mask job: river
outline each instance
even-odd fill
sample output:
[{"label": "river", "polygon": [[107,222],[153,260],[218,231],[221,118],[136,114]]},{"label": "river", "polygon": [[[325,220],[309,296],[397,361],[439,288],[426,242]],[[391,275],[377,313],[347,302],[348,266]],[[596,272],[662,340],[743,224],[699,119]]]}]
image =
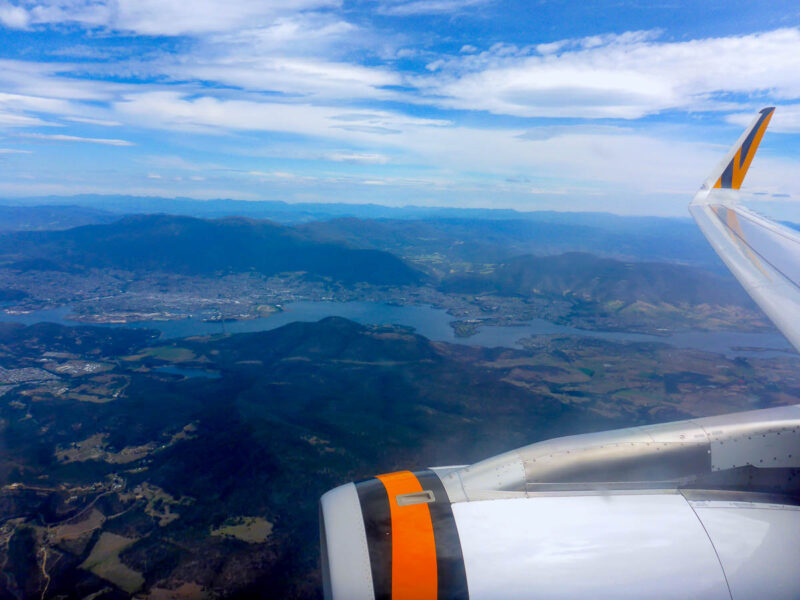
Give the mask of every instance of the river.
[{"label": "river", "polygon": [[[444,310],[426,306],[404,306],[358,301],[348,302],[302,301],[284,305],[284,311],[257,319],[227,322],[205,322],[201,316],[171,321],[146,321],[124,324],[104,324],[99,326],[116,327],[149,328],[159,330],[163,339],[209,334],[250,332],[270,330],[295,321],[315,321],[330,316],[344,317],[363,324],[396,324],[413,327],[416,332],[432,340],[478,346],[519,348],[518,340],[531,335],[553,334],[596,338],[619,342],[652,342],[724,354],[730,357],[742,356],[749,357],[797,356],[788,343],[779,333],[751,333],[708,331],[691,331],[662,336],[632,333],[584,330],[572,327],[558,325],[542,319],[535,319],[519,326],[481,326],[476,334],[466,338],[457,338],[449,323],[455,319]],[[71,307],[64,306],[56,309],[34,311],[26,314],[12,315],[0,313],[0,320],[29,324],[45,321],[76,326],[69,318]]]}]

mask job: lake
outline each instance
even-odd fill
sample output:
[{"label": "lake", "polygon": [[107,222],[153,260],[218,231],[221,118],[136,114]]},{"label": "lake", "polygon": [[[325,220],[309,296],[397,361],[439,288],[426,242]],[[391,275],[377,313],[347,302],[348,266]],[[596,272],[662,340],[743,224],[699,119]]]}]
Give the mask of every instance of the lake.
[{"label": "lake", "polygon": [[[284,305],[284,311],[265,317],[250,320],[226,322],[206,322],[202,316],[173,321],[146,321],[124,324],[104,324],[99,326],[116,327],[148,328],[159,330],[163,339],[212,334],[253,332],[273,329],[295,321],[316,321],[329,316],[339,316],[364,324],[396,324],[413,327],[416,332],[432,340],[478,346],[519,348],[518,340],[533,335],[563,335],[596,338],[619,342],[651,342],[724,354],[730,357],[742,356],[747,357],[797,356],[787,341],[778,333],[757,333],[690,331],[664,336],[620,332],[592,331],[558,325],[542,319],[535,319],[519,326],[481,326],[476,334],[466,338],[457,338],[449,323],[455,319],[444,310],[426,306],[402,306],[380,303],[355,301],[351,302],[301,301]],[[36,311],[21,315],[0,314],[0,320],[29,324],[46,321],[69,325],[77,325],[68,319],[71,309],[68,305],[55,309]]]}]

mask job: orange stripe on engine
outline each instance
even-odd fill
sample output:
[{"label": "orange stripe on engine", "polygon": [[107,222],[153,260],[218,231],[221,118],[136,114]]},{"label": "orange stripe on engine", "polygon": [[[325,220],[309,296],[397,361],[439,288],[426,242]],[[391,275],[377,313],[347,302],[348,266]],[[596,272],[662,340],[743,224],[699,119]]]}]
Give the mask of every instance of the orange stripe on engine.
[{"label": "orange stripe on engine", "polygon": [[376,476],[386,488],[389,499],[391,520],[392,550],[392,600],[437,600],[437,567],[436,550],[433,526],[429,508],[425,503],[399,507],[395,496],[423,491],[421,484],[410,470]]}]

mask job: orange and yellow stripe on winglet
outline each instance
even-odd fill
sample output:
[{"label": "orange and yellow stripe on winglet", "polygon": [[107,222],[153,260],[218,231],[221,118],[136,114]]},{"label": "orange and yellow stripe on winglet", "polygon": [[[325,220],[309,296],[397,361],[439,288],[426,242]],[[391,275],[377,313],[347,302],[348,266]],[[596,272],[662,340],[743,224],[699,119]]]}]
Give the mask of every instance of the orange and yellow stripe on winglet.
[{"label": "orange and yellow stripe on winglet", "polygon": [[759,118],[730,162],[726,167],[715,184],[713,188],[734,189],[740,189],[741,185],[753,159],[763,136],[774,112],[774,107],[761,109]]}]

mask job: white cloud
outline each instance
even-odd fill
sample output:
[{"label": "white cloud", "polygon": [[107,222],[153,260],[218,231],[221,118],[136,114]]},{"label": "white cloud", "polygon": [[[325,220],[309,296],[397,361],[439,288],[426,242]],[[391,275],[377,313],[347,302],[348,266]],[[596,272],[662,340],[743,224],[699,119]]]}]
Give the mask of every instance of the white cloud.
[{"label": "white cloud", "polygon": [[117,121],[99,119],[86,117],[70,116],[63,119],[74,122],[107,127],[118,127],[123,125]]},{"label": "white cloud", "polygon": [[[340,4],[338,0],[295,0],[288,2],[281,0],[196,0],[189,2],[182,0],[36,0],[23,0],[14,6],[6,4],[7,12],[6,18],[18,27],[47,24],[77,24],[83,27],[135,32],[139,34],[165,36],[202,34],[253,27],[273,20],[282,15],[311,10],[334,8]],[[0,19],[6,13],[0,12]]]},{"label": "white cloud", "polygon": [[28,27],[30,20],[29,14],[24,8],[10,4],[6,2],[0,2],[0,24],[13,29],[24,29]]},{"label": "white cloud", "polygon": [[228,171],[232,170],[217,163],[207,162],[196,162],[188,160],[181,156],[173,155],[152,155],[145,158],[141,161],[153,168],[164,170],[173,170],[197,172],[200,171],[208,172],[215,171]]},{"label": "white cloud", "polygon": [[435,104],[451,108],[477,110],[527,117],[637,118],[669,109],[691,109],[710,110],[725,108],[731,104],[730,95],[768,93],[778,98],[800,98],[800,29],[782,29],[766,33],[678,42],[655,42],[649,32],[633,32],[617,36],[600,36],[539,47],[540,54],[503,45],[477,55],[453,57],[433,64],[438,74],[420,79],[416,82]]},{"label": "white cloud", "polygon": [[410,117],[397,113],[375,110],[360,110],[356,112],[345,108],[307,104],[295,104],[246,100],[229,100],[206,96],[192,98],[176,92],[148,92],[129,95],[113,105],[117,112],[127,120],[141,125],[158,128],[225,133],[230,130],[247,131],[271,131],[291,133],[314,137],[369,141],[383,140],[387,133],[398,133],[408,128],[421,127],[435,127],[447,125],[446,121]]},{"label": "white cloud", "polygon": [[567,135],[588,135],[601,134],[608,135],[633,133],[633,129],[629,127],[622,127],[606,125],[592,124],[577,124],[575,125],[552,125],[540,126],[532,128],[519,135],[519,139],[534,140],[547,140],[556,137]]},{"label": "white cloud", "polygon": [[[769,131],[777,133],[800,133],[800,104],[778,104],[769,125]],[[753,120],[756,109],[762,107],[759,106],[748,112],[735,113],[727,116],[726,120],[730,123],[745,127]]]},{"label": "white cloud", "polygon": [[325,155],[325,159],[335,162],[339,162],[365,164],[386,164],[390,161],[386,155],[374,153],[337,152],[336,152]]},{"label": "white cloud", "polygon": [[396,1],[385,2],[379,6],[378,11],[383,14],[394,16],[410,16],[434,14],[447,14],[459,12],[466,8],[487,4],[492,0],[394,0]]},{"label": "white cloud", "polygon": [[104,126],[120,126],[119,122],[112,118],[107,104],[126,90],[138,88],[137,84],[122,84],[74,76],[80,67],[69,64],[0,59],[0,104],[0,126],[30,127],[35,126],[62,126],[54,118],[80,123]]},{"label": "white cloud", "polygon": [[118,0],[119,14],[114,25],[116,28],[132,30],[139,33],[159,35],[173,35],[214,32],[246,28],[270,21],[283,14],[323,8],[331,8],[339,5],[338,0],[293,0],[289,2],[282,0],[227,0],[223,3],[216,0],[195,0],[190,3],[183,0]]},{"label": "white cloud", "polygon": [[17,114],[0,109],[0,127],[23,127],[46,126],[53,124],[38,118]]},{"label": "white cloud", "polygon": [[0,154],[30,154],[33,152],[29,150],[12,149],[6,148],[0,148]]},{"label": "white cloud", "polygon": [[267,172],[255,170],[247,172],[247,176],[248,175],[256,177],[263,179],[268,179],[275,178],[279,179],[290,180],[297,179],[297,176],[291,173],[278,171],[271,172]]},{"label": "white cloud", "polygon": [[250,23],[244,28],[205,36],[204,54],[226,54],[232,51],[253,57],[268,55],[327,56],[336,48],[340,50],[375,41],[369,31],[342,19],[335,14],[314,12],[302,12],[281,16],[272,21],[260,24]]},{"label": "white cloud", "polygon": [[[85,69],[79,66],[67,63],[51,63],[4,59],[0,59],[0,87],[4,92],[3,97],[6,102],[16,101],[22,106],[21,102],[40,103],[37,105],[29,104],[25,109],[47,112],[62,112],[67,110],[68,101],[88,101],[101,102],[110,100],[117,93],[131,86],[127,85],[72,76]],[[45,103],[50,102],[49,108]]]},{"label": "white cloud", "polygon": [[254,58],[238,56],[203,62],[189,62],[179,65],[167,66],[165,70],[175,78],[216,82],[249,90],[277,92],[288,95],[298,95],[348,99],[371,97],[392,97],[380,87],[401,84],[400,76],[387,70],[310,59],[282,57]]},{"label": "white cloud", "polygon": [[67,101],[57,98],[49,98],[0,92],[0,107],[9,111],[26,111],[40,113],[50,113],[61,114],[70,112],[69,104]]},{"label": "white cloud", "polygon": [[[657,129],[636,122],[627,127],[592,124],[538,123],[470,115],[471,126],[460,126],[458,112],[446,119],[412,117],[431,113],[419,104],[524,117],[636,118],[664,111],[730,111],[730,123],[748,122],[758,97],[782,100],[772,130],[800,133],[800,29],[784,29],[766,33],[678,42],[661,40],[653,31],[595,36],[524,47],[499,43],[484,51],[466,43],[451,56],[438,56],[412,35],[402,31],[387,42],[368,27],[368,19],[348,22],[350,13],[331,10],[339,1],[305,0],[300,3],[240,0],[225,2],[51,0],[17,3],[30,29],[48,23],[69,23],[100,30],[103,37],[118,31],[157,35],[189,34],[193,38],[151,46],[157,50],[128,59],[113,52],[105,59],[93,51],[90,33],[87,48],[76,46],[61,55],[75,58],[56,63],[0,59],[0,127],[61,126],[64,135],[27,134],[30,139],[132,146],[126,139],[95,138],[85,125],[116,126],[115,138],[126,138],[139,128],[215,135],[215,139],[165,135],[148,137],[145,153],[179,153],[191,147],[197,164],[175,156],[138,158],[140,184],[171,185],[181,175],[186,186],[207,176],[211,186],[250,185],[254,189],[328,184],[409,189],[409,194],[426,194],[429,188],[465,190],[491,201],[495,194],[556,195],[569,199],[593,193],[647,197],[665,190],[681,207],[726,148],[692,142],[689,128]],[[475,3],[450,0],[416,0],[380,3],[378,10],[398,15],[449,13]],[[765,189],[791,178],[791,165],[763,157],[753,167],[750,181]],[[350,170],[332,163],[321,168],[333,174],[278,171],[272,159],[361,164],[359,180],[340,176]],[[408,61],[394,62],[398,57],[429,58],[429,74],[402,70]],[[383,177],[385,172],[410,174],[402,180]],[[159,183],[147,180],[147,173],[163,177]]]},{"label": "white cloud", "polygon": [[60,134],[48,134],[27,133],[18,135],[26,138],[50,141],[56,141],[88,143],[115,146],[132,146],[136,144],[127,140],[117,139],[91,138]]},{"label": "white cloud", "polygon": [[[370,150],[345,150],[328,152],[321,157],[333,160],[383,164],[386,155],[378,149],[393,148],[403,164],[445,174],[457,181],[476,176],[494,178],[526,174],[530,179],[525,189],[563,189],[563,181],[571,181],[575,196],[585,195],[586,190],[612,195],[618,193],[651,196],[656,193],[673,195],[677,207],[688,199],[727,148],[682,140],[658,131],[649,133],[627,128],[584,125],[576,127],[556,126],[532,129],[497,129],[457,126],[445,121],[414,118],[386,111],[349,111],[341,107],[188,97],[174,92],[151,92],[132,95],[115,107],[122,119],[148,127],[225,133],[230,131],[263,132],[274,131],[292,133],[311,138],[337,139]],[[786,179],[786,167],[764,160],[753,168],[753,178],[784,182],[790,187],[796,185]],[[273,179],[280,178],[278,172],[254,171],[252,175]]]},{"label": "white cloud", "polygon": [[209,35],[198,40],[189,51],[176,56],[164,57],[147,65],[157,76],[167,76],[173,80],[211,82],[252,91],[352,100],[359,98],[388,98],[396,95],[384,88],[403,84],[402,75],[385,66],[365,66],[348,59],[351,54],[382,42],[368,30],[343,20],[335,15],[326,13],[300,13],[281,17],[261,26],[251,26],[241,30]]}]

